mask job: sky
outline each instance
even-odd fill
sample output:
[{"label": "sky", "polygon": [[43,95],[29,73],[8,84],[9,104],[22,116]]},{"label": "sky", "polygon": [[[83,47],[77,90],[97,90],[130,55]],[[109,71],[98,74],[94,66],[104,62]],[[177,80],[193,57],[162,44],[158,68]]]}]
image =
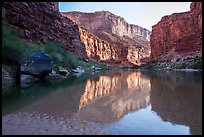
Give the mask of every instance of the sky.
[{"label": "sky", "polygon": [[167,15],[171,15],[172,13],[185,12],[190,10],[190,3],[192,2],[59,2],[59,8],[60,12],[78,11],[83,12],[92,12],[105,10],[103,11],[109,11],[114,14],[123,17],[129,24],[133,24],[138,25],[151,31],[152,30],[152,26],[156,24],[160,21],[163,16]]}]

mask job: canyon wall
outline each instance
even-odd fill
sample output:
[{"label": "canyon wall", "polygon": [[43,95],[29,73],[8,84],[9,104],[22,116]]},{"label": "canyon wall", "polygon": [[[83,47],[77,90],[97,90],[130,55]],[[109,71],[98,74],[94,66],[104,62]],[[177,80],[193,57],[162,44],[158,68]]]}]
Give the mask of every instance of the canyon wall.
[{"label": "canyon wall", "polygon": [[[91,23],[92,15],[87,18],[89,20],[84,22],[82,20],[81,24],[78,22],[72,22],[73,18],[69,19],[68,15],[60,14],[58,7],[58,2],[4,2],[2,8],[2,14],[7,20],[10,26],[16,29],[20,33],[20,37],[27,42],[39,42],[56,41],[62,44],[63,48],[69,52],[74,54],[83,59],[88,59],[93,60],[115,66],[125,66],[140,65],[144,63],[149,59],[150,53],[149,38],[150,32],[145,29],[135,25],[130,25],[126,23],[124,19],[109,12],[94,12],[93,17],[101,18],[99,21]],[[84,26],[89,27],[91,28],[84,28]],[[105,17],[104,19],[100,17]]]},{"label": "canyon wall", "polygon": [[126,45],[123,43],[118,44],[117,42],[111,44],[108,42],[104,40],[103,40],[92,33],[87,31],[87,30],[81,28],[80,31],[80,36],[86,50],[87,58],[95,60],[99,62],[108,64],[112,66],[130,66],[134,64],[136,65],[140,65],[141,63],[145,62],[145,59],[149,59],[148,58],[149,53],[145,53],[148,52],[143,48],[137,48],[131,45]]},{"label": "canyon wall", "polygon": [[174,13],[174,14],[162,17],[161,21],[160,21],[155,25],[152,28],[152,32],[150,41],[151,51],[151,60],[161,59],[161,58],[165,59],[170,59],[187,56],[202,56],[202,3],[200,2],[192,2],[190,6],[190,11],[188,12],[178,13]]},{"label": "canyon wall", "polygon": [[57,41],[61,43],[66,50],[73,53],[77,55],[81,58],[86,58],[86,55],[84,47],[80,39],[79,27],[69,19],[65,17],[62,16],[59,12],[58,6],[58,2],[4,2],[2,6],[2,14],[7,20],[11,27],[17,29],[20,33],[21,38],[28,42],[38,42]]},{"label": "canyon wall", "polygon": [[[146,29],[136,25],[129,24],[121,17],[113,14],[107,11],[99,11],[94,13],[72,12],[64,12],[60,14],[71,19],[75,22],[82,28],[83,32],[81,35],[82,40],[85,45],[86,50],[89,54],[88,57],[98,58],[103,61],[110,62],[112,61],[111,65],[116,64],[129,65],[133,64],[138,65],[144,64],[148,60],[150,55],[150,51],[149,40],[150,32]],[[99,51],[100,47],[105,49]],[[96,40],[90,40],[90,38],[94,39]],[[84,33],[88,31],[90,33]],[[110,56],[113,55],[113,57]],[[100,38],[100,43],[99,41]]]},{"label": "canyon wall", "polygon": [[87,31],[83,29],[80,29],[81,39],[85,47],[87,55],[87,57],[93,59],[97,61],[108,63],[113,65],[114,64],[120,64],[124,61],[126,61],[127,63],[126,56],[127,56],[125,52],[125,47],[117,48],[115,44],[111,44],[106,41],[105,41],[94,35],[94,34]]},{"label": "canyon wall", "polygon": [[62,12],[62,15],[68,17],[78,24],[82,27],[92,32],[99,31],[104,31],[110,33],[115,34],[121,37],[123,36],[127,36],[134,39],[139,39],[142,41],[149,41],[150,39],[150,31],[137,25],[129,24],[123,18],[119,16],[115,15],[108,11],[97,11],[93,13],[87,13],[79,12],[73,11],[75,12]]}]

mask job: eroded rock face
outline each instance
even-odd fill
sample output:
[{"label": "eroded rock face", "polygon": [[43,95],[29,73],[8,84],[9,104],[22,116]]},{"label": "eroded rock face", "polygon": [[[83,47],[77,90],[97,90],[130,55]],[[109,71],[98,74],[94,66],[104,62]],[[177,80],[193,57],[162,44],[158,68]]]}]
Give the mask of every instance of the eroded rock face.
[{"label": "eroded rock face", "polygon": [[83,43],[86,50],[87,57],[90,59],[93,59],[100,62],[108,64],[112,66],[130,66],[134,64],[136,65],[140,65],[148,60],[150,53],[151,52],[147,49],[149,48],[139,47],[135,47],[134,45],[130,45],[130,44],[124,41],[116,41],[118,38],[115,40],[116,39],[111,39],[111,36],[108,38],[112,40],[112,42],[111,43],[108,41],[102,40],[101,38],[86,30],[81,28],[80,31],[80,36],[81,40]]},{"label": "eroded rock face", "polygon": [[[147,30],[138,26],[128,24],[124,19],[109,12],[97,12],[90,14],[81,13],[76,17],[82,22],[73,23],[74,18],[59,13],[58,2],[4,2],[2,8],[2,15],[6,17],[10,26],[18,30],[20,33],[21,38],[28,42],[39,42],[56,41],[60,42],[63,46],[65,50],[74,54],[83,59],[92,59],[104,63],[111,65],[128,66],[135,64],[135,65],[139,65],[145,62],[149,58],[150,54],[149,38],[150,32]],[[93,21],[93,17],[97,17]],[[85,19],[85,21],[81,21],[81,19]],[[77,25],[78,23],[80,27]]]},{"label": "eroded rock face", "polygon": [[78,24],[82,28],[80,32],[81,32],[81,39],[85,46],[88,58],[93,58],[91,59],[99,60],[104,62],[108,62],[110,65],[114,65],[118,64],[123,65],[140,65],[146,62],[150,56],[149,37],[151,32],[146,29],[136,25],[129,24],[121,17],[113,14],[107,11],[99,11],[94,13],[72,12],[68,12],[62,13],[62,15],[71,19]]},{"label": "eroded rock face", "polygon": [[38,42],[57,41],[61,43],[67,51],[71,52],[77,55],[82,58],[85,58],[86,56],[84,47],[81,42],[80,37],[79,30],[78,26],[69,19],[60,15],[58,7],[58,2],[4,2],[2,6],[2,15],[4,15],[8,21],[9,24],[20,32],[22,38],[28,42]]},{"label": "eroded rock face", "polygon": [[82,27],[93,32],[97,31],[98,30],[104,31],[106,32],[115,34],[119,36],[123,36],[125,35],[131,38],[143,40],[141,41],[149,41],[150,39],[150,31],[137,25],[129,24],[123,18],[119,16],[115,15],[108,11],[99,11],[92,13],[74,12],[62,12],[62,15],[68,17],[78,24]]},{"label": "eroded rock face", "polygon": [[192,2],[190,6],[190,10],[189,12],[179,13],[175,13],[171,15],[162,17],[161,21],[160,21],[155,25],[152,27],[152,31],[150,43],[151,47],[151,60],[161,59],[162,58],[166,56],[166,58],[172,60],[170,59],[186,56],[202,56],[202,3],[200,2]]},{"label": "eroded rock face", "polygon": [[127,64],[127,58],[126,60],[127,53],[127,49],[126,51],[125,47],[118,48],[115,44],[111,44],[106,41],[105,41],[94,35],[94,34],[87,31],[83,29],[80,29],[81,39],[85,47],[87,55],[87,57],[95,60],[98,61],[110,64],[114,65],[112,64],[118,65],[116,64],[121,64],[126,61]]}]

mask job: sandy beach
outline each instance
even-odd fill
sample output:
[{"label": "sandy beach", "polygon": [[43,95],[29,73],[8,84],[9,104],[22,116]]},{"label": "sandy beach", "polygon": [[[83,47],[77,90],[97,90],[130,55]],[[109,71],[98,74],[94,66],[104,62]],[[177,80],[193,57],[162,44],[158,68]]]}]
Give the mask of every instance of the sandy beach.
[{"label": "sandy beach", "polygon": [[21,113],[14,114],[10,114],[2,117],[2,135],[105,135],[110,134],[100,130],[92,124],[88,122],[77,119],[72,118],[66,119],[60,118],[62,119],[55,119],[45,114],[46,115],[40,115],[36,113],[25,113],[19,112]]}]

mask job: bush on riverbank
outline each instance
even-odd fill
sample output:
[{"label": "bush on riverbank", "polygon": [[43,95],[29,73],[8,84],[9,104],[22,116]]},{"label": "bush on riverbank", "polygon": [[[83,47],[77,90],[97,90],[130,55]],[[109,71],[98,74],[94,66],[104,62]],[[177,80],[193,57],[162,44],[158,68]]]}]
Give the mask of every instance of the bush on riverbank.
[{"label": "bush on riverbank", "polygon": [[83,68],[89,68],[93,66],[95,67],[99,67],[102,69],[109,69],[111,68],[106,65],[97,63],[98,62],[91,61],[85,62],[81,60],[76,56],[64,50],[60,44],[56,42],[50,41],[46,43],[26,43],[20,39],[19,33],[15,30],[9,27],[9,26],[5,18],[2,18],[2,51],[3,49],[2,55],[3,59],[8,59],[15,60],[19,61],[26,57],[32,50],[39,51],[40,51],[47,54],[52,60],[53,66],[56,68],[62,67],[72,69],[74,69],[80,66]]},{"label": "bush on riverbank", "polygon": [[158,61],[160,60],[149,62],[146,64],[140,66],[140,68],[147,69],[202,69],[202,57],[193,57],[195,58],[189,57],[185,57],[187,58],[179,59],[180,60],[179,62],[163,61]]},{"label": "bush on riverbank", "polygon": [[12,60],[20,60],[25,55],[27,48],[26,50],[27,45],[24,43],[18,38],[19,34],[18,32],[12,29],[7,25],[7,21],[3,18],[2,19],[2,59],[5,60],[5,59],[7,60],[11,59]]},{"label": "bush on riverbank", "polygon": [[187,60],[184,62],[180,64],[176,64],[174,67],[177,69],[187,69],[185,68],[192,69],[202,69],[202,57],[196,57],[196,58],[189,60],[191,61]]},{"label": "bush on riverbank", "polygon": [[52,60],[55,67],[63,67],[72,69],[76,69],[79,65],[80,66],[85,69],[92,67],[92,66],[101,68],[102,69],[109,69],[111,68],[106,65],[97,63],[98,62],[93,61],[89,61],[85,62],[81,60],[76,56],[64,50],[60,44],[56,42],[52,42],[50,41],[44,44],[32,44],[32,50],[35,50],[40,51],[49,55],[49,56]]}]

